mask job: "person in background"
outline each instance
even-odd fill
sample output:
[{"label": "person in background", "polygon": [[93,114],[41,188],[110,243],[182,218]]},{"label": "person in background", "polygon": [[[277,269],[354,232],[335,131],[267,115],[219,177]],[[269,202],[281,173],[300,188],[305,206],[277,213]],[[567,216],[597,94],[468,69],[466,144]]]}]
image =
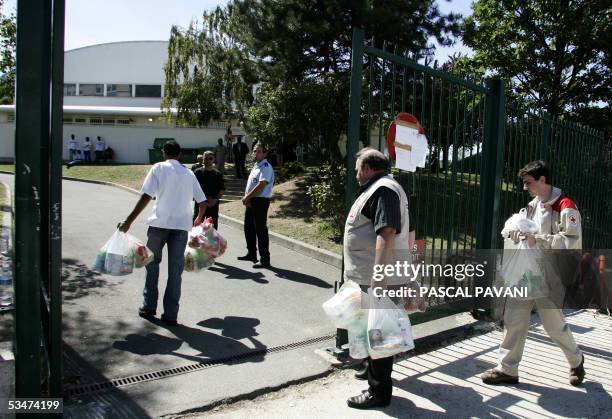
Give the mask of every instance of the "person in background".
[{"label": "person in background", "polygon": [[[146,246],[154,253],[154,260],[146,265],[146,279],[143,295],[143,305],[138,309],[139,316],[151,320],[156,314],[158,294],[159,266],[161,262],[163,247],[167,245],[168,257],[168,278],[163,301],[164,311],[160,319],[163,323],[170,326],[176,326],[181,292],[182,275],[184,267],[184,252],[187,244],[188,234],[192,227],[202,223],[206,207],[206,198],[193,173],[179,162],[181,151],[180,145],[173,140],[165,143],[162,150],[164,161],[153,165],[147,175],[141,189],[141,197],[128,217],[117,226],[120,231],[127,233],[134,221],[152,199],[156,198],[152,215],[147,219],[148,229]],[[199,213],[194,221],[191,216],[193,199],[199,204]]]},{"label": "person in background", "polygon": [[66,165],[67,169],[70,169],[71,167],[76,165],[83,164],[84,160],[83,154],[81,150],[76,150],[75,154],[74,159],[67,163]]},{"label": "person in background", "polygon": [[95,163],[100,163],[103,159],[103,153],[106,147],[105,142],[100,138],[102,137],[98,136],[95,145]]},{"label": "person in background", "polygon": [[86,138],[82,148],[84,156],[84,161],[87,163],[91,163],[91,153],[92,145],[88,136]]},{"label": "person in background", "polygon": [[[212,217],[214,221],[214,228],[218,230],[219,201],[223,196],[225,189],[224,178],[222,173],[215,169],[214,164],[214,154],[211,150],[204,153],[204,166],[195,170],[194,174],[206,196],[207,197],[205,218]],[[194,218],[196,217],[198,208],[194,208]]]},{"label": "person in background", "polygon": [[198,169],[204,166],[203,161],[204,163],[204,157],[202,154],[198,154],[196,158],[196,163],[194,163],[191,167],[191,171],[194,172]]},{"label": "person in background", "polygon": [[[253,268],[270,268],[269,238],[267,224],[267,214],[270,203],[270,197],[275,178],[274,172],[272,166],[266,161],[267,149],[265,145],[259,142],[253,150],[254,159],[256,163],[251,170],[246,186],[245,195],[242,199],[242,203],[246,207],[244,219],[244,230],[248,253],[244,256],[238,257],[238,260],[244,260],[254,262]],[[257,263],[257,247],[259,247],[259,252],[261,259],[260,263]]]},{"label": "person in background", "polygon": [[236,178],[243,178],[246,176],[246,172],[245,163],[246,157],[249,151],[248,146],[242,142],[242,137],[238,135],[237,142],[233,145],[232,149],[234,157],[235,166]]},{"label": "person in background", "polygon": [[79,149],[78,142],[75,138],[75,134],[71,134],[71,138],[68,141],[69,160],[71,161],[75,160],[75,156],[77,155],[77,150]]},{"label": "person in background", "polygon": [[223,144],[223,139],[219,138],[218,143],[215,147],[214,151],[216,162],[216,167],[219,172],[223,174],[225,174],[225,163],[226,149],[224,145]]}]

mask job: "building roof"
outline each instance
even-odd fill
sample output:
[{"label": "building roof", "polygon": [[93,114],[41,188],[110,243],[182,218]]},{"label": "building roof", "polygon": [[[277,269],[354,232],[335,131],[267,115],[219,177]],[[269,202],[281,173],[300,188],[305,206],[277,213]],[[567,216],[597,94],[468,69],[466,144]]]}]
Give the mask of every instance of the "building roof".
[{"label": "building roof", "polygon": [[[122,115],[145,116],[159,116],[163,113],[159,107],[143,107],[121,106],[88,106],[64,105],[63,110],[65,114],[84,114],[107,115]],[[0,112],[4,112],[6,113],[15,111],[15,105],[0,105]],[[174,116],[177,112],[177,108],[171,108],[172,113]]]}]

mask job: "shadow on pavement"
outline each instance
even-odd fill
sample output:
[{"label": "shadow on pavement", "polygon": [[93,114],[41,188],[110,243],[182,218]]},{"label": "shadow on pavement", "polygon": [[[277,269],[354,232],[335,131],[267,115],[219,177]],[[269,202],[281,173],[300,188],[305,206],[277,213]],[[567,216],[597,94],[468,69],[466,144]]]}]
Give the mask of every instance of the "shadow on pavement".
[{"label": "shadow on pavement", "polygon": [[[260,323],[257,318],[232,317],[224,319],[214,318],[202,321],[197,324],[205,327],[223,330],[222,335],[191,327],[180,324],[176,326],[167,326],[156,318],[149,321],[164,328],[176,336],[176,339],[163,336],[156,333],[150,333],[145,335],[135,334],[128,334],[123,341],[115,341],[112,346],[116,349],[131,352],[138,355],[151,355],[156,354],[171,355],[194,362],[218,361],[223,363],[231,361],[232,364],[246,362],[262,362],[265,357],[266,346],[253,337],[257,335],[254,327]],[[188,349],[181,351],[183,344],[187,344],[191,349],[195,349],[198,353],[192,355]],[[236,339],[248,339],[252,345],[248,346]],[[252,356],[234,359],[233,356],[251,354]]]},{"label": "shadow on pavement", "polygon": [[269,270],[275,273],[277,277],[288,280],[318,287],[323,288],[332,288],[334,286],[316,277],[298,272],[293,271],[284,269],[278,267],[272,266]]},{"label": "shadow on pavement", "polygon": [[64,258],[62,261],[62,271],[61,275],[62,283],[62,293],[64,301],[69,301],[83,297],[95,292],[98,289],[103,288],[107,289],[115,285],[101,274],[97,272],[91,271],[89,266],[84,264],[79,261],[74,259]]},{"label": "shadow on pavement", "polygon": [[257,283],[264,284],[270,283],[264,278],[264,274],[261,272],[256,272],[248,271],[232,266],[217,262],[214,263],[216,264],[209,268],[208,270],[220,273],[224,275],[226,279],[251,280]]}]

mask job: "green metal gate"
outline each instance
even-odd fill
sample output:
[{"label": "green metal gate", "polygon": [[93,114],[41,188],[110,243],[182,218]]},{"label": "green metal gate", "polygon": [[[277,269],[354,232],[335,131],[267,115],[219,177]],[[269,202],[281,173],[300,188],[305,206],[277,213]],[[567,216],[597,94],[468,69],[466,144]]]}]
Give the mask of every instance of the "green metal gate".
[{"label": "green metal gate", "polygon": [[[609,247],[612,243],[610,216],[610,201],[602,198],[610,195],[610,141],[594,130],[527,112],[512,104],[506,105],[503,80],[487,79],[484,84],[456,77],[438,68],[420,64],[416,56],[398,53],[397,48],[382,43],[382,48],[376,48],[374,39],[365,41],[363,30],[355,29],[353,33],[351,86],[347,154],[347,191],[345,204],[348,209],[356,197],[355,155],[361,145],[386,150],[386,129],[399,112],[408,112],[416,116],[425,130],[430,149],[426,167],[414,173],[394,170],[394,175],[407,191],[415,220],[417,239],[426,240],[426,263],[453,264],[471,260],[478,250],[481,259],[484,250],[499,248],[501,226],[506,218],[526,204],[528,198],[516,176],[520,167],[535,159],[550,159],[556,183],[575,199],[583,215],[585,246]],[[423,278],[424,285],[432,286],[487,285],[468,283],[458,284],[454,278],[432,275]],[[429,306],[450,302],[452,298],[431,298]]]},{"label": "green metal gate", "polygon": [[15,290],[16,343],[16,396],[32,398],[49,397],[62,397],[62,379],[61,264],[61,178],[64,35],[64,0],[24,0],[17,3],[17,61],[16,84],[15,187],[14,246],[13,250]]}]

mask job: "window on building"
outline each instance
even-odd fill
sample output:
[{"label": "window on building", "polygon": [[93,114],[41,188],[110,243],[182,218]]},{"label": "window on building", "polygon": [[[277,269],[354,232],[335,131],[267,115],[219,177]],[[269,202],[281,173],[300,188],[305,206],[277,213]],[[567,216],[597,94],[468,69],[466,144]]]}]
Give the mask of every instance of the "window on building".
[{"label": "window on building", "polygon": [[101,125],[102,123],[102,119],[100,118],[89,118],[89,124],[96,125]]},{"label": "window on building", "polygon": [[115,120],[113,119],[103,119],[102,123],[105,125],[113,125],[115,124]]},{"label": "window on building", "polygon": [[161,96],[161,85],[135,85],[135,97],[139,97],[160,98]]},{"label": "window on building", "polygon": [[66,124],[72,124],[73,122],[73,118],[63,118],[63,123]]},{"label": "window on building", "polygon": [[15,114],[13,113],[9,113],[7,116],[8,123],[9,122],[14,122],[15,120]]},{"label": "window on building", "polygon": [[63,95],[66,96],[76,96],[76,84],[64,84],[63,91]]},{"label": "window on building", "polygon": [[86,120],[83,118],[75,118],[74,121],[75,124],[82,124],[86,123]]},{"label": "window on building", "polygon": [[132,97],[132,84],[107,84],[107,96],[116,97]]},{"label": "window on building", "polygon": [[130,124],[130,120],[128,119],[117,119],[116,122],[117,125],[128,125]]},{"label": "window on building", "polygon": [[102,84],[80,84],[79,87],[79,96],[103,96],[104,92],[104,85]]}]

